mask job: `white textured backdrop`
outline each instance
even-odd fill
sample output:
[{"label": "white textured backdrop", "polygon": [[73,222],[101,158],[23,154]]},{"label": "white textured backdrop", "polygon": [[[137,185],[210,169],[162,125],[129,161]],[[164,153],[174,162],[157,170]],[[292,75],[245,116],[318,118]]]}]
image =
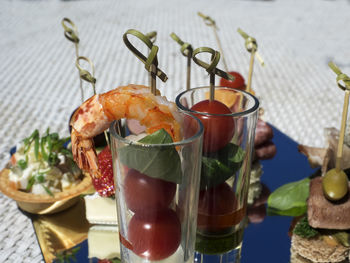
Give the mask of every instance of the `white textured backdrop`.
[{"label": "white textured backdrop", "polygon": [[[345,72],[350,74],[350,1],[303,0],[249,1],[228,0],[174,1],[149,0],[125,1],[118,0],[94,1],[90,0],[74,1],[10,1],[2,0],[0,5],[0,164],[3,168],[8,160],[8,150],[37,127],[42,132],[48,127],[62,135],[68,135],[68,120],[71,113],[80,103],[79,79],[74,63],[75,57],[74,45],[65,39],[61,24],[62,17],[68,17],[74,21],[78,28],[80,39],[80,54],[89,57],[96,64],[97,92],[104,92],[120,85],[131,83],[147,84],[147,75],[141,63],[127,50],[122,41],[122,35],[127,29],[134,28],[145,33],[154,30],[158,31],[157,43],[159,47],[159,67],[170,77],[167,83],[158,83],[163,94],[172,99],[185,87],[185,58],[180,54],[178,45],[168,35],[174,31],[180,38],[196,47],[202,46],[217,47],[211,28],[207,27],[197,15],[197,11],[210,15],[216,20],[226,59],[230,70],[238,71],[247,76],[250,55],[245,51],[244,42],[236,30],[238,26],[257,39],[260,53],[267,64],[262,68],[256,62],[254,70],[253,86],[265,111],[265,119],[299,143],[315,146],[324,146],[323,128],[331,126],[339,127],[340,123],[343,92],[335,86],[335,76],[326,65],[331,58]],[[0,262],[41,262],[42,258],[30,221],[18,211],[15,202],[0,194]],[[194,66],[192,76],[192,86],[206,85],[209,80],[203,69]]]}]

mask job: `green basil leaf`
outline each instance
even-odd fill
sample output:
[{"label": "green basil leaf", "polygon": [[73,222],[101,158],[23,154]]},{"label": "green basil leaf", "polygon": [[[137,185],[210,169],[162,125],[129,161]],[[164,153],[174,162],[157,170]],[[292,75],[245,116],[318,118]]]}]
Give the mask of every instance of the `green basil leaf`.
[{"label": "green basil leaf", "polygon": [[22,159],[18,161],[17,164],[22,170],[26,169],[28,165],[27,161],[26,161]]},{"label": "green basil leaf", "polygon": [[28,181],[27,188],[26,186],[26,191],[29,191],[31,189],[35,182],[35,178],[33,175]]},{"label": "green basil leaf", "polygon": [[[132,145],[125,146],[118,149],[118,156],[121,162],[128,167],[135,169],[144,174],[154,178],[164,179],[163,180],[180,184],[182,180],[182,174],[180,157],[175,147],[174,146],[160,147],[146,147],[135,144],[130,144]],[[138,142],[148,144],[163,144],[172,143],[172,137],[163,129],[161,129],[145,137]]]},{"label": "green basil leaf", "polygon": [[293,216],[299,216],[305,213],[307,209],[307,199],[309,195],[309,187],[310,179],[306,178],[299,181],[288,183],[282,186],[277,189],[272,193],[270,195],[268,199],[268,208],[270,212],[276,214],[280,215]]},{"label": "green basil leaf", "polygon": [[243,149],[235,144],[230,143],[222,149],[215,153],[211,154],[207,156],[202,156],[201,182],[200,185],[201,189],[214,187],[224,182],[232,176],[235,172],[239,170],[242,164],[244,157],[245,153]]}]

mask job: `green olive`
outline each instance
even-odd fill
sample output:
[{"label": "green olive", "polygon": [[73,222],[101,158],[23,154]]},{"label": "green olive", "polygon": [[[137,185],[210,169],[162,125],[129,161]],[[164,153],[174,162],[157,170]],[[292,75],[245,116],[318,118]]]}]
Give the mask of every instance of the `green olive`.
[{"label": "green olive", "polygon": [[335,168],[330,170],[329,170],[323,178],[322,181],[323,192],[326,198],[332,201],[336,201],[341,199],[347,194],[348,190],[348,180],[347,176],[344,171],[340,170],[336,170]]}]

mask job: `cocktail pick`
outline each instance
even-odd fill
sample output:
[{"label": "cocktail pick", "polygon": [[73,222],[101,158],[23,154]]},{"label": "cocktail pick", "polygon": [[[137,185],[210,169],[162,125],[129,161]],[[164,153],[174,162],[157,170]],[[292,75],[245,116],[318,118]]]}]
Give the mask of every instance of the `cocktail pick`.
[{"label": "cocktail pick", "polygon": [[251,91],[251,87],[252,77],[253,71],[254,61],[255,55],[260,62],[262,66],[264,66],[264,62],[259,54],[258,55],[257,49],[258,45],[257,44],[256,39],[250,36],[241,29],[239,27],[237,30],[241,36],[245,39],[245,46],[247,50],[247,51],[251,53],[249,68],[248,76],[248,80],[247,84],[246,91],[250,93]]},{"label": "cocktail pick", "polygon": [[[348,76],[341,72],[341,70],[332,62],[331,61],[328,65],[337,75],[337,83],[338,87],[345,91],[344,101],[343,108],[340,133],[338,144],[336,162],[336,169],[340,171],[340,165],[342,157],[343,151],[343,146],[344,142],[345,132],[347,117],[349,103],[350,87],[350,79]],[[343,84],[340,82],[342,82],[346,85],[341,85]]]},{"label": "cocktail pick", "polygon": [[183,42],[175,33],[171,33],[170,35],[172,39],[176,41],[181,47],[180,50],[182,54],[186,57],[187,57],[187,71],[186,86],[186,90],[189,90],[190,88],[191,76],[191,63],[193,51],[193,48],[191,44]]},{"label": "cocktail pick", "polygon": [[[343,109],[342,115],[341,126],[338,142],[335,169],[328,170],[322,179],[322,183],[323,191],[326,197],[331,200],[334,201],[342,199],[348,192],[348,179],[346,174],[341,168],[341,162],[343,154],[343,147],[347,116],[349,102],[350,88],[350,78],[341,71],[333,62],[329,62],[329,66],[337,75],[336,81],[339,88],[345,90]],[[344,83],[345,85],[341,84]]]},{"label": "cocktail pick", "polygon": [[225,71],[227,72],[229,71],[228,68],[223,51],[220,39],[217,32],[219,29],[216,24],[215,20],[214,20],[209,16],[207,16],[203,14],[200,12],[198,12],[198,15],[204,19],[205,24],[213,28],[213,30],[216,40],[218,47],[222,57],[222,63],[223,61]]},{"label": "cocktail pick", "polygon": [[[157,55],[159,47],[153,44],[149,37],[145,35],[139,31],[134,29],[128,29],[123,36],[123,40],[128,49],[138,58],[145,64],[145,69],[149,72],[150,86],[153,94],[157,94],[156,83],[156,77],[160,78],[164,82],[166,82],[168,78],[165,73],[158,68],[158,62]],[[132,45],[128,39],[128,35],[132,35],[141,40],[150,50],[148,57],[145,56]]]},{"label": "cocktail pick", "polygon": [[[79,44],[80,40],[78,36],[78,33],[76,25],[68,18],[63,18],[61,22],[62,25],[64,29],[64,34],[66,38],[70,41],[74,43],[75,47],[76,56],[76,60],[79,56]],[[82,85],[82,81],[79,77],[80,82],[81,100],[83,103],[84,99],[84,93]],[[68,25],[66,24],[67,22],[68,24]]]},{"label": "cocktail pick", "polygon": [[[217,75],[226,79],[233,81],[234,79],[235,78],[231,75],[221,70],[216,67],[220,59],[220,53],[208,47],[201,47],[194,50],[192,58],[196,64],[206,69],[210,76],[210,91],[209,100],[214,100],[215,96],[215,75]],[[211,59],[210,64],[207,63],[195,57],[200,53],[207,53],[211,54]]]},{"label": "cocktail pick", "polygon": [[[95,86],[96,82],[96,78],[94,77],[95,73],[95,68],[93,62],[88,58],[83,56],[79,56],[76,60],[76,66],[79,72],[80,79],[89,82],[92,86],[93,90],[93,94],[96,95],[96,90]],[[91,72],[83,68],[80,64],[81,59],[82,60],[85,61],[90,65],[91,71]],[[109,139],[107,133],[107,131],[104,131],[105,138],[108,146],[110,146]]]},{"label": "cocktail pick", "polygon": [[157,38],[157,32],[156,31],[152,31],[146,34],[146,35],[150,40],[152,43],[156,43],[155,42]]},{"label": "cocktail pick", "polygon": [[[91,83],[91,84],[93,88],[93,94],[96,95],[96,91],[95,87],[96,79],[94,76],[95,72],[95,68],[93,62],[88,58],[83,56],[79,56],[76,60],[76,66],[79,72],[79,75],[81,79]],[[80,64],[80,60],[82,60],[87,61],[91,68],[91,73],[87,70],[83,69],[81,65]]]}]

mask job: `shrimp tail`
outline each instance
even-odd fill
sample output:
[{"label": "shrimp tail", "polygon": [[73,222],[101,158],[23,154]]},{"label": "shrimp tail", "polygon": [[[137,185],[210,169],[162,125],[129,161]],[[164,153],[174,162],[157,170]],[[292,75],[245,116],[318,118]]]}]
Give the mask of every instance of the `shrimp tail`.
[{"label": "shrimp tail", "polygon": [[83,170],[90,173],[92,178],[96,178],[100,177],[100,173],[98,169],[98,160],[94,145],[92,138],[85,138],[78,133],[74,128],[72,128],[71,135],[72,151],[73,157],[78,166]]}]

